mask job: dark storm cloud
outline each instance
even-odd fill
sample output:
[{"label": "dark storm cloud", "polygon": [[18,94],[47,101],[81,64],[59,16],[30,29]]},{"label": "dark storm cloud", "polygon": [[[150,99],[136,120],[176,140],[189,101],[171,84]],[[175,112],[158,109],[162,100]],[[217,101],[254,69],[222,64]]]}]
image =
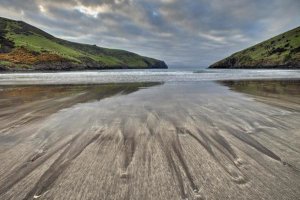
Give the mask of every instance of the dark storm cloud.
[{"label": "dark storm cloud", "polygon": [[0,16],[26,21],[49,32],[53,35],[74,41],[95,44],[112,48],[121,48],[165,60],[169,65],[186,65],[205,66],[234,52],[292,28],[299,26],[300,18],[300,0],[233,0],[229,1],[217,0],[21,0],[0,0]]}]

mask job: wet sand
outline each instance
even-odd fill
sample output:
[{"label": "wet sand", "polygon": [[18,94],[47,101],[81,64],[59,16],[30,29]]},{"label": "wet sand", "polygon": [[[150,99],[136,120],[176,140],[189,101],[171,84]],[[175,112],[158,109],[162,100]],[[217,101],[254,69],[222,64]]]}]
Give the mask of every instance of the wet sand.
[{"label": "wet sand", "polygon": [[300,81],[248,81],[193,82],[109,84],[98,85],[40,86],[0,86],[0,199],[145,199],[266,199],[291,200],[300,199]]}]

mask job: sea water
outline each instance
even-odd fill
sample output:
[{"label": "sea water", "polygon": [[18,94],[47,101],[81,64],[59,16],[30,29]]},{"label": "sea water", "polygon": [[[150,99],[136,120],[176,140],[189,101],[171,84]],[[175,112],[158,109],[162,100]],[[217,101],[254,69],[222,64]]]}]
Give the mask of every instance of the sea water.
[{"label": "sea water", "polygon": [[204,69],[193,67],[195,68],[185,68],[158,69],[147,69],[143,70],[139,69],[110,70],[94,71],[59,72],[38,72],[30,73],[32,72],[20,73],[4,73],[0,74],[0,85],[19,84],[86,84],[109,83],[139,82],[180,82],[197,81],[220,80],[263,79],[300,79],[300,70],[265,70],[257,69],[253,70],[231,69]]}]

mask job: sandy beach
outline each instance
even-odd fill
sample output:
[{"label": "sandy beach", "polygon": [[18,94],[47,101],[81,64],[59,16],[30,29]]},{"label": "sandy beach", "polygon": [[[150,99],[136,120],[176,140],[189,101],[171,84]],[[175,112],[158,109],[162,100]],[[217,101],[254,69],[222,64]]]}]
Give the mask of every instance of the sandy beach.
[{"label": "sandy beach", "polygon": [[145,199],[161,200],[166,199],[244,199],[295,200],[300,198],[300,80],[283,81],[235,80],[237,81],[219,81],[155,83],[131,83],[88,85],[8,86],[0,86],[0,199],[134,199],[138,200]]}]

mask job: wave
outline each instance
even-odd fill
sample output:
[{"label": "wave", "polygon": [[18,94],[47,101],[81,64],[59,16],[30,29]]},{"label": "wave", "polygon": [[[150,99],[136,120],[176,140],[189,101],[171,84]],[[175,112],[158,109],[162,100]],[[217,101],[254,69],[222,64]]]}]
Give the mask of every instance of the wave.
[{"label": "wave", "polygon": [[0,74],[0,85],[21,84],[86,84],[109,83],[139,82],[179,82],[217,80],[230,80],[253,79],[300,79],[300,70],[237,70],[217,70],[205,69],[203,70],[197,70],[193,71],[183,70],[114,70],[96,71],[74,72],[51,72],[17,73],[10,73]]}]

